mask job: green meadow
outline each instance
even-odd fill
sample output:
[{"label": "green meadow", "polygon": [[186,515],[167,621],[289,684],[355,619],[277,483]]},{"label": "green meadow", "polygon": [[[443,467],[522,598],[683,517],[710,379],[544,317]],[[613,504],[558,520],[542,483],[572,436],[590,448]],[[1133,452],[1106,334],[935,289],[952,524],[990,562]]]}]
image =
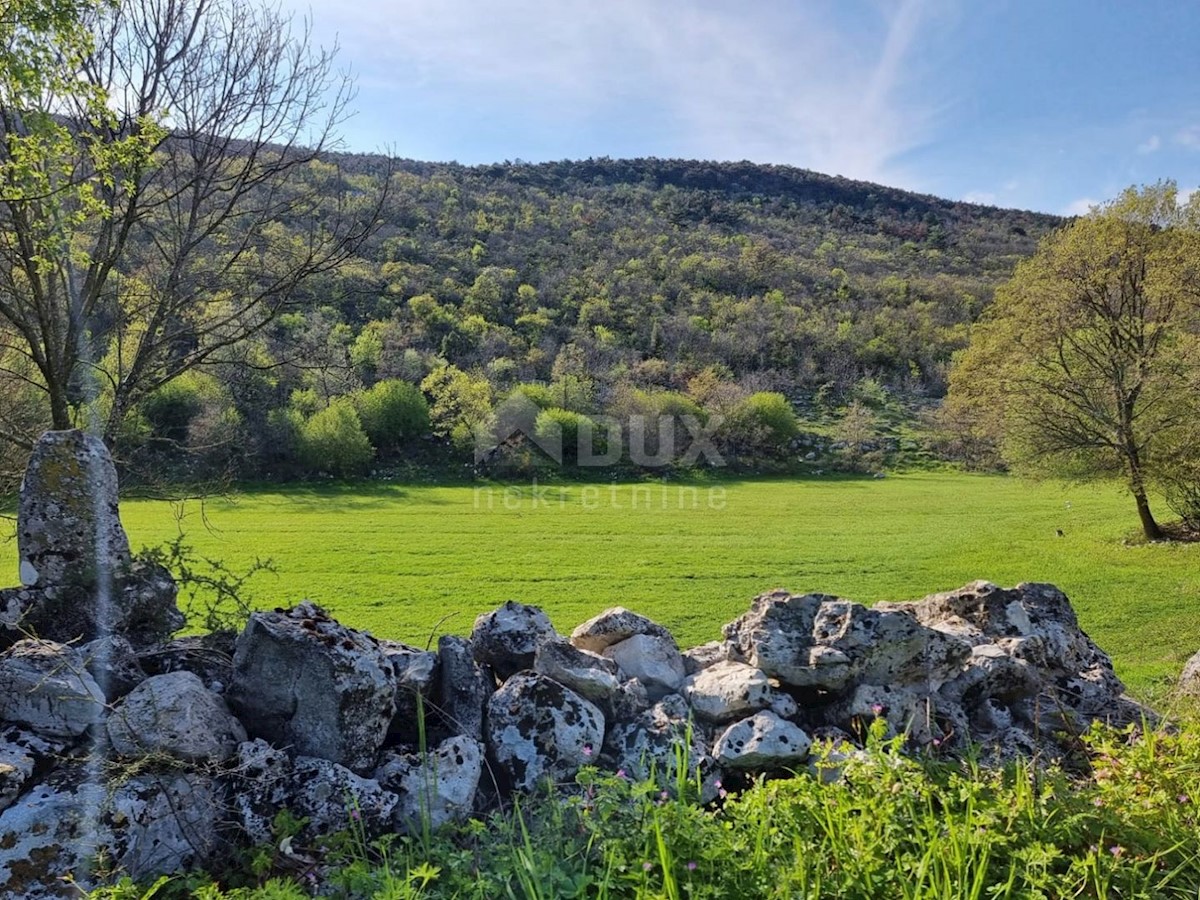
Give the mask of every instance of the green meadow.
[{"label": "green meadow", "polygon": [[[122,516],[135,548],[162,543],[183,530],[195,552],[243,570],[256,557],[271,558],[277,571],[258,576],[249,587],[258,606],[277,606],[311,597],[346,622],[387,637],[424,645],[437,632],[468,632],[476,615],[510,598],[541,606],[566,631],[611,604],[628,606],[667,624],[685,646],[717,638],[722,624],[743,612],[753,595],[775,587],[832,593],[865,602],[915,598],[976,580],[1053,582],[1068,592],[1088,633],[1114,657],[1120,675],[1139,693],[1153,692],[1200,646],[1200,545],[1144,545],[1132,540],[1138,524],[1130,501],[1117,488],[1028,482],[1009,478],[939,472],[894,475],[885,479],[763,478],[690,483],[677,481],[610,484],[482,485],[359,484],[256,489],[181,507],[160,501],[128,500]],[[0,544],[0,569],[16,579],[15,544]]]}]

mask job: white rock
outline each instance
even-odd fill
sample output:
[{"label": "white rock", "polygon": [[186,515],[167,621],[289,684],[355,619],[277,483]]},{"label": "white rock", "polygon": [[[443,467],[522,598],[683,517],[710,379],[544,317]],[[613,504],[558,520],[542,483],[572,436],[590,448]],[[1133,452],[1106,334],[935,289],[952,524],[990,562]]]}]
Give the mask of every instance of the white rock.
[{"label": "white rock", "polygon": [[744,717],[748,714],[767,707],[771,703],[772,693],[769,680],[761,670],[745,664],[731,661],[717,662],[686,681],[684,693],[697,715],[714,722],[725,722]]},{"label": "white rock", "polygon": [[148,678],[135,688],[114,708],[107,721],[107,730],[110,742],[118,754],[133,756],[161,752],[188,761],[225,761],[234,754],[238,745],[248,739],[244,727],[231,713],[222,698],[206,689],[198,676],[185,670]]},{"label": "white rock", "polygon": [[105,704],[103,692],[87,670],[83,659],[73,648],[52,642],[27,639],[19,642],[0,655],[0,720],[25,726],[41,734],[62,737],[78,736],[103,719]]},{"label": "white rock", "polygon": [[802,729],[769,711],[761,711],[753,716],[731,725],[716,741],[713,754],[718,764],[737,769],[773,769],[797,765],[804,762],[811,746],[811,740]]},{"label": "white rock", "polygon": [[681,690],[686,675],[683,660],[673,639],[657,635],[637,634],[604,649],[604,655],[616,663],[623,680],[636,678],[644,685],[651,700],[656,700]]}]

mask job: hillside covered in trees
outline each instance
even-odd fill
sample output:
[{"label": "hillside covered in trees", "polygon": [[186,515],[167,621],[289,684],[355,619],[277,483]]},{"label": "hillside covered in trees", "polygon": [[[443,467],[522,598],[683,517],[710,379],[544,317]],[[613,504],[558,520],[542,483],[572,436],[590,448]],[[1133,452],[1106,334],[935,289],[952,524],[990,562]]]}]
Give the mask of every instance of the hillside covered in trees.
[{"label": "hillside covered in trees", "polygon": [[[316,185],[332,211],[370,206],[385,181],[389,188],[376,229],[343,266],[305,279],[271,320],[150,395],[123,422],[115,440],[118,457],[163,471],[260,477],[330,471],[349,475],[432,434],[465,457],[471,433],[517,388],[572,433],[580,416],[671,413],[728,418],[725,448],[749,457],[779,450],[796,431],[778,407],[783,398],[796,409],[843,410],[860,384],[902,399],[936,398],[944,392],[950,356],[966,344],[968,327],[989,303],[994,290],[1061,220],[1047,215],[959,203],[782,166],[649,159],[462,166],[327,153],[293,177],[308,192]],[[263,252],[305,239],[310,223],[281,217]],[[12,407],[36,417],[33,402]]]}]

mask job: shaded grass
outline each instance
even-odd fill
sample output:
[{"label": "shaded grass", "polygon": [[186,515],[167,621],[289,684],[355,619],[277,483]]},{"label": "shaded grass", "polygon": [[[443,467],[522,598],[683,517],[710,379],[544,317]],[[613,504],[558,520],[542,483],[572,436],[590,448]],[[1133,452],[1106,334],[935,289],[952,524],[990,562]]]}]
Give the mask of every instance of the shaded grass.
[{"label": "shaded grass", "polygon": [[[511,598],[542,606],[563,631],[610,605],[626,605],[665,623],[685,646],[717,638],[720,625],[743,612],[754,595],[773,587],[834,593],[865,602],[915,598],[981,578],[1004,584],[1049,580],[1068,592],[1089,634],[1114,657],[1120,675],[1143,695],[1174,674],[1200,643],[1200,545],[1126,545],[1136,525],[1131,503],[1116,488],[1033,484],[1009,478],[940,472],[897,475],[884,479],[760,479],[626,484],[561,484],[533,487],[364,484],[248,489],[232,497],[185,505],[179,522],[170,503],[132,499],[123,505],[123,517],[135,548],[171,539],[181,526],[196,551],[242,569],[257,556],[273,558],[279,576],[263,576],[253,589],[261,605],[274,606],[311,597],[348,623],[382,635],[424,645],[432,632],[467,632],[477,614]],[[0,569],[16,574],[15,545],[0,545]]]}]

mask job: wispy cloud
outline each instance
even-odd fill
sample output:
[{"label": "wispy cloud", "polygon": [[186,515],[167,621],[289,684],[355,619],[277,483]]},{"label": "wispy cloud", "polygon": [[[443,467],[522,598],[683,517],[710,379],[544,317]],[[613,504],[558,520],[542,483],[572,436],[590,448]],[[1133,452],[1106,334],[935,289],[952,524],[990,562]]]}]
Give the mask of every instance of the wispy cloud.
[{"label": "wispy cloud", "polygon": [[1200,150],[1200,125],[1192,125],[1179,130],[1176,134],[1174,139],[1176,143],[1190,150]]},{"label": "wispy cloud", "polygon": [[[656,116],[677,154],[699,157],[787,162],[862,179],[904,181],[899,157],[929,140],[940,114],[940,100],[918,90],[928,47],[954,19],[955,0],[883,0],[867,6],[853,29],[822,5],[773,0],[748,5],[689,0],[650,3],[643,0],[375,0],[314,0],[311,8],[319,30],[339,31],[344,59],[355,62],[363,87],[509,98],[513,109],[532,109],[569,127],[622,104],[633,114]],[[304,0],[285,0],[304,12]]]},{"label": "wispy cloud", "polygon": [[1138,145],[1136,149],[1138,154],[1147,155],[1153,153],[1160,149],[1162,141],[1158,135],[1151,135],[1150,137]]}]

